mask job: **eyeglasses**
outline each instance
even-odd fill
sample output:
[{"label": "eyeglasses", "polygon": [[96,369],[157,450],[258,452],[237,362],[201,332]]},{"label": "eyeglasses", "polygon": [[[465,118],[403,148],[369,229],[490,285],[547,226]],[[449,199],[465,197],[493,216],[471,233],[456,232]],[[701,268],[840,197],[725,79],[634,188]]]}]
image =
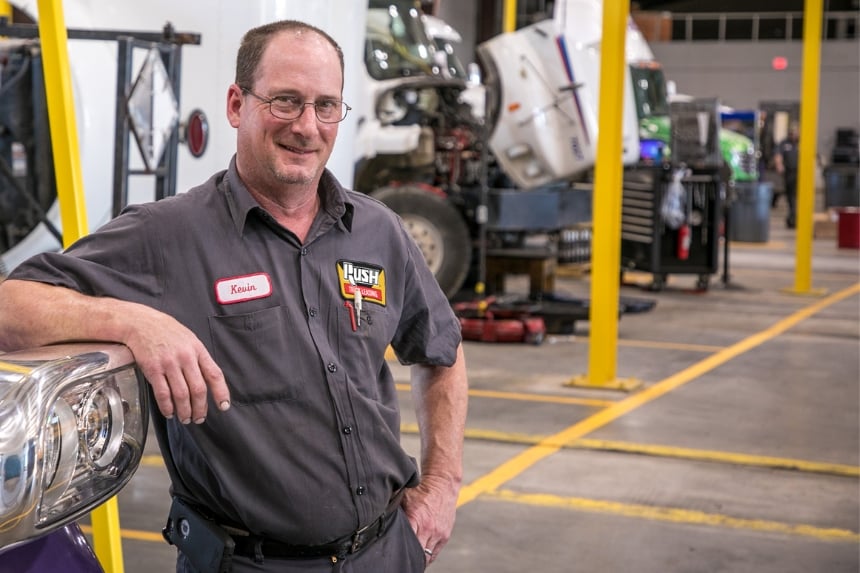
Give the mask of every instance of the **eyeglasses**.
[{"label": "eyeglasses", "polygon": [[243,92],[251,95],[269,105],[269,111],[274,117],[284,120],[296,120],[303,114],[306,106],[313,106],[318,120],[323,123],[337,123],[343,121],[351,107],[342,101],[329,99],[316,102],[304,102],[294,96],[286,95],[267,98],[259,95],[246,88],[241,88]]}]

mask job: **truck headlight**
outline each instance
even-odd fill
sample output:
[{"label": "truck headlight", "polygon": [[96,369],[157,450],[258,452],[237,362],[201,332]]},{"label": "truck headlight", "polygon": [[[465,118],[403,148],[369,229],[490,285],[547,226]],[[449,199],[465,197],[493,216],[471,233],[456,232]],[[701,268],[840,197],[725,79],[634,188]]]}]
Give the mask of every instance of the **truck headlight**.
[{"label": "truck headlight", "polygon": [[148,426],[148,406],[145,383],[128,348],[122,345],[105,343],[55,345],[0,355],[0,549],[45,533],[76,519],[117,493],[135,473],[141,459]]}]

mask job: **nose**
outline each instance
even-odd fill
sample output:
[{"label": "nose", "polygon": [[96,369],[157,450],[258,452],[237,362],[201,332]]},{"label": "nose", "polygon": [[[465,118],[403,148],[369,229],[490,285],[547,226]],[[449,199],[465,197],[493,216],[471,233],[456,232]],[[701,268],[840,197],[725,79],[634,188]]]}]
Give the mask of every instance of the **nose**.
[{"label": "nose", "polygon": [[303,103],[301,114],[296,118],[290,122],[291,128],[297,131],[306,132],[310,130],[316,130],[318,127],[318,121],[316,117],[316,111],[312,102]]}]

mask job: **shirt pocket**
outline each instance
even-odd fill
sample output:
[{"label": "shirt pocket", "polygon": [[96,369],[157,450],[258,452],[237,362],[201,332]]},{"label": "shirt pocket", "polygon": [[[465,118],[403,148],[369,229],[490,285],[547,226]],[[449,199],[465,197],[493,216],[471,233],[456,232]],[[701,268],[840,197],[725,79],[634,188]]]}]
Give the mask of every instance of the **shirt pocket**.
[{"label": "shirt pocket", "polygon": [[363,394],[375,398],[377,394],[376,384],[378,371],[390,339],[390,330],[389,317],[384,308],[376,305],[365,305],[361,312],[361,321],[355,320],[355,330],[353,330],[353,320],[350,313],[355,317],[354,309],[342,308],[337,325],[337,351],[341,361],[347,366],[352,381]]},{"label": "shirt pocket", "polygon": [[223,371],[231,393],[231,402],[241,405],[270,402],[296,401],[301,398],[301,380],[297,378],[295,370],[290,371],[288,358],[289,352],[286,328],[287,314],[283,307],[274,307],[244,314],[213,316],[209,317],[209,325],[213,348],[213,357]]},{"label": "shirt pocket", "polygon": [[[390,341],[390,334],[391,330],[390,317],[385,308],[377,305],[369,305],[365,304],[360,314],[361,318],[355,320],[355,330],[352,329],[352,321],[340,320],[339,327],[342,348],[355,351],[362,355],[368,354],[373,355],[383,351]],[[351,309],[353,317],[357,317],[354,309]],[[350,315],[345,308],[346,316]]]}]

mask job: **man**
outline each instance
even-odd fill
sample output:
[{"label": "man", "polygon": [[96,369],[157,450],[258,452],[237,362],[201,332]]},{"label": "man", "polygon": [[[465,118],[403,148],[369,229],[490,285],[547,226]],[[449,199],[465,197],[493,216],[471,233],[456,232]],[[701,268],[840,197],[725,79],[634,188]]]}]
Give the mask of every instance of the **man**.
[{"label": "man", "polygon": [[[451,534],[462,473],[462,449],[467,387],[459,324],[413,241],[393,213],[371,198],[342,188],[325,166],[348,108],[342,101],[344,57],[336,43],[322,31],[301,22],[283,20],[247,32],[238,53],[236,79],[227,92],[227,117],[237,132],[237,151],[228,169],[186,193],[146,205],[136,205],[62,254],[42,254],[21,265],[0,287],[0,350],[78,339],[119,341],[129,346],[146,377],[162,417],[154,415],[160,445],[171,474],[172,492],[194,512],[214,521],[236,544],[232,571],[337,571],[366,573],[422,571],[437,556]],[[416,463],[400,447],[396,389],[384,356],[388,344],[412,370],[412,386],[421,438],[420,479]],[[177,538],[179,573],[205,570],[194,554],[204,549]]]},{"label": "man", "polygon": [[799,148],[798,144],[799,132],[797,124],[793,121],[790,125],[787,137],[777,145],[774,161],[777,172],[783,176],[785,197],[788,205],[788,210],[786,221],[787,228],[794,229],[796,224],[797,177]]}]

